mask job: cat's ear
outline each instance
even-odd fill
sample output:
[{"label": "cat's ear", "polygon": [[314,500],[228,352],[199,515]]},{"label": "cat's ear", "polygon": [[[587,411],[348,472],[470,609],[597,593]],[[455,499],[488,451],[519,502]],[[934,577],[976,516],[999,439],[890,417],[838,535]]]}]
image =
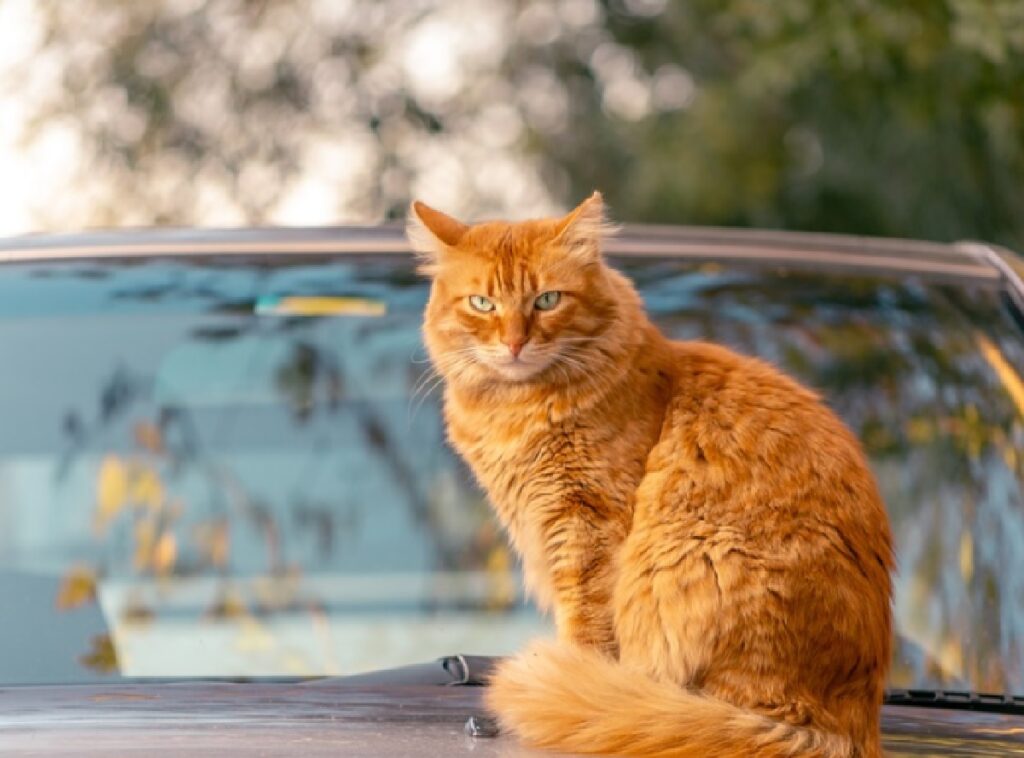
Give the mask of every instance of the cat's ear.
[{"label": "cat's ear", "polygon": [[461,222],[419,201],[414,201],[410,207],[406,228],[406,234],[412,248],[420,261],[419,271],[427,276],[435,274],[440,260],[449,249],[456,246],[469,227]]},{"label": "cat's ear", "polygon": [[568,214],[557,222],[555,241],[565,248],[567,253],[583,262],[594,262],[600,259],[602,240],[617,230],[606,218],[604,201],[600,193],[596,191]]}]

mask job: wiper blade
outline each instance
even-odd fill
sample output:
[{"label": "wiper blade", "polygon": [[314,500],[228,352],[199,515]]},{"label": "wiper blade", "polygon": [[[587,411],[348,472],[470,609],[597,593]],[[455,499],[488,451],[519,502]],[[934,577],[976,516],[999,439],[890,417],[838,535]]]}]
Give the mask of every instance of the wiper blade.
[{"label": "wiper blade", "polygon": [[490,675],[500,659],[488,656],[454,655],[441,658],[442,668],[453,678],[449,685],[485,685]]},{"label": "wiper blade", "polygon": [[893,689],[886,692],[884,701],[886,705],[896,705],[978,711],[1020,715],[1024,715],[1024,696],[982,693],[962,691],[906,689]]}]

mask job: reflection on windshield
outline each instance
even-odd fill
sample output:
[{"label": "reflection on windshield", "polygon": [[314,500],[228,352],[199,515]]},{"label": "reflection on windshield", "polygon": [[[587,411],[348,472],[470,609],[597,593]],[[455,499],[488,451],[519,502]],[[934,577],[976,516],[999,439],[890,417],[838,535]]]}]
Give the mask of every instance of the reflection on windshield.
[{"label": "reflection on windshield", "polygon": [[[546,627],[523,601],[511,554],[465,468],[445,445],[437,384],[422,351],[418,326],[427,288],[403,262],[377,258],[320,264],[173,263],[19,266],[0,268],[0,419],[0,594],[11,617],[34,623],[45,613],[62,642],[45,642],[12,630],[29,658],[47,656],[51,668],[0,668],[0,681],[72,680],[83,676],[339,674],[413,662],[452,652],[504,653]],[[898,544],[896,685],[1024,691],[1024,511],[1021,498],[1024,398],[1022,339],[998,292],[945,285],[631,260],[622,266],[635,278],[657,322],[674,337],[711,339],[764,357],[818,389],[865,441],[892,516]]]}]

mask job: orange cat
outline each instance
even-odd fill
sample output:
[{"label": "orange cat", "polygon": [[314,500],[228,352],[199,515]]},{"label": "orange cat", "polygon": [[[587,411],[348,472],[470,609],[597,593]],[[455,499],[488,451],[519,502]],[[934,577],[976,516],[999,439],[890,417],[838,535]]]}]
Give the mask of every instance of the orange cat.
[{"label": "orange cat", "polygon": [[607,231],[601,197],[596,193],[565,218],[468,226],[418,202],[411,209],[409,237],[433,283],[423,329],[430,357],[446,381],[445,412],[451,442],[470,464],[522,558],[528,589],[542,608],[553,611],[559,642],[538,644],[498,668],[485,699],[502,724],[530,744],[569,751],[671,756],[881,756],[879,717],[891,646],[891,535],[884,506],[854,435],[810,392],[765,363],[711,344],[670,342],[651,324],[631,283],[601,260],[602,237]]}]

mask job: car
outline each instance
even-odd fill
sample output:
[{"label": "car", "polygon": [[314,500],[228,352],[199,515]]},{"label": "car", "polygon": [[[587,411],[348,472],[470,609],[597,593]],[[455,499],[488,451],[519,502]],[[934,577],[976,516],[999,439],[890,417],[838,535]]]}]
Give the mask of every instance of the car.
[{"label": "car", "polygon": [[[399,225],[371,227],[213,230],[156,229],[13,238],[0,246],[0,752],[44,755],[185,754],[533,755],[496,731],[481,707],[482,684],[495,660],[552,629],[523,596],[515,560],[465,466],[445,444],[438,383],[423,352],[419,328],[429,283],[420,278]],[[817,390],[862,439],[890,511],[897,545],[894,660],[882,725],[889,755],[1016,755],[1024,747],[1024,262],[1010,251],[976,241],[951,244],[772,231],[626,225],[605,247],[608,258],[635,281],[656,323],[675,339],[711,339],[775,363]]]}]

